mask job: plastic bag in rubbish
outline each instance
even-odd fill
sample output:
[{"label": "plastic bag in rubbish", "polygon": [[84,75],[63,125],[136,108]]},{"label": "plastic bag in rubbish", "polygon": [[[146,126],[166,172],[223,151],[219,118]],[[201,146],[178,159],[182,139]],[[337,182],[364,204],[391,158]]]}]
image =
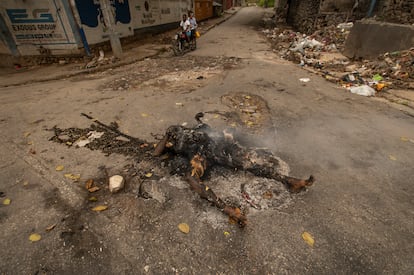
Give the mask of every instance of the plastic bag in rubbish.
[{"label": "plastic bag in rubbish", "polygon": [[374,96],[376,92],[376,91],[369,86],[367,85],[363,85],[361,86],[351,87],[350,89],[351,93],[352,93],[365,96]]}]

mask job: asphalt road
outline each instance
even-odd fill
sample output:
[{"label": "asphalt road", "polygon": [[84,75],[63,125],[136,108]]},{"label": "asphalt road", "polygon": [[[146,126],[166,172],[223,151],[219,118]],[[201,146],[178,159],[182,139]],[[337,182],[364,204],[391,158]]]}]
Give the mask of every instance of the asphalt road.
[{"label": "asphalt road", "polygon": [[[0,89],[1,156],[0,189],[12,202],[9,206],[0,205],[1,242],[0,247],[0,274],[66,274],[78,272],[84,274],[142,273],[217,274],[347,274],[351,273],[378,274],[384,273],[413,274],[414,228],[413,209],[414,149],[414,119],[382,102],[352,94],[275,56],[257,29],[264,11],[257,7],[242,8],[237,14],[201,37],[196,51],[181,58],[167,56],[99,73],[56,81]],[[125,165],[133,163],[135,159],[116,154],[106,156],[101,152],[49,142],[52,132],[46,130],[56,125],[61,128],[89,126],[91,122],[79,116],[81,112],[89,113],[105,122],[117,121],[122,132],[152,141],[151,133],[160,134],[171,124],[192,123],[193,115],[200,111],[235,111],[226,99],[237,95],[260,98],[264,102],[262,113],[269,123],[261,125],[272,131],[251,131],[254,126],[238,129],[256,143],[270,148],[289,165],[291,175],[303,177],[313,174],[318,181],[306,192],[292,196],[278,189],[274,193],[278,204],[259,211],[251,210],[248,215],[249,223],[243,230],[229,223],[226,217],[194,194],[180,178],[171,176],[157,168],[139,165],[140,171],[158,174],[158,187],[162,200],[138,198],[135,179],[128,177],[126,189],[119,194],[112,195],[104,188],[97,193],[98,203],[109,205],[109,209],[101,213],[93,213],[83,181],[87,179],[105,177],[99,167],[105,165],[109,174],[124,173]],[[219,193],[232,193],[241,182],[256,185],[268,183],[247,174],[228,172],[207,182]],[[78,184],[64,177],[62,173],[80,173],[83,180]],[[190,224],[190,234],[183,234],[176,227],[181,221]],[[304,232],[311,233],[315,242],[312,248],[301,238]],[[42,234],[41,241],[31,243],[27,238],[34,232]],[[54,171],[57,165],[65,165],[64,172]],[[304,83],[298,80],[306,76],[311,82]],[[46,233],[46,228],[54,223],[55,228]],[[211,116],[208,121],[214,124],[216,116]]]}]

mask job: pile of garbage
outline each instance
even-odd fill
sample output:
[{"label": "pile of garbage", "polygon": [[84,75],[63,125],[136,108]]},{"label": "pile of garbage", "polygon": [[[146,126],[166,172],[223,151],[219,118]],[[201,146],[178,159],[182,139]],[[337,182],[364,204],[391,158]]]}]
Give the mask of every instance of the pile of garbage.
[{"label": "pile of garbage", "polygon": [[277,52],[282,59],[290,60],[306,69],[321,75],[330,81],[337,83],[343,87],[348,89],[352,92],[367,96],[371,96],[378,92],[388,88],[414,89],[414,48],[408,50],[382,54],[375,59],[371,60],[352,60],[346,57],[341,54],[353,23],[342,23],[336,26],[329,26],[321,28],[310,35],[306,35],[286,28],[276,28],[262,30],[266,37],[271,41],[274,52]]}]

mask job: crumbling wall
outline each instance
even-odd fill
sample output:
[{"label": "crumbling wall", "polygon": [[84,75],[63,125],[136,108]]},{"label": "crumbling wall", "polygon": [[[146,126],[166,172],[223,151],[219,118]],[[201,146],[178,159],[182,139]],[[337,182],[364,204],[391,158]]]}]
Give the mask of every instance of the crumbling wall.
[{"label": "crumbling wall", "polygon": [[[335,25],[339,23],[354,21],[367,17],[373,0],[278,0],[276,3],[276,23],[285,22],[291,25],[297,30],[308,34],[324,26]],[[375,7],[371,16],[375,16],[377,20],[393,23],[406,24],[414,24],[414,0],[376,0]]]},{"label": "crumbling wall", "polygon": [[392,23],[407,24],[414,24],[414,0],[379,0],[376,9],[375,14],[378,20]]},{"label": "crumbling wall", "polygon": [[313,31],[315,27],[314,24],[317,16],[319,12],[320,0],[309,0],[305,1],[297,0],[288,0],[287,23],[291,25],[296,29],[301,32],[305,33],[309,33]]}]

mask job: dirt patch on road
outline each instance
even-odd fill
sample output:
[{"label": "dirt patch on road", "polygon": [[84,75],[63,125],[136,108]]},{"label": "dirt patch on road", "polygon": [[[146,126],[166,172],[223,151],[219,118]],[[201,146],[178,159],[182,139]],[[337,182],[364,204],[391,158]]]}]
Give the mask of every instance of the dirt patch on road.
[{"label": "dirt patch on road", "polygon": [[261,97],[257,95],[246,93],[230,93],[222,97],[222,103],[234,110],[237,114],[238,121],[233,121],[230,123],[234,125],[239,122],[241,126],[248,129],[252,132],[259,133],[263,133],[263,131],[272,131],[274,127],[271,118],[270,110],[268,106],[266,101]]},{"label": "dirt patch on road", "polygon": [[149,58],[127,66],[106,72],[100,76],[118,75],[98,88],[105,90],[126,90],[141,89],[148,87],[171,92],[200,87],[204,85],[203,80],[219,75],[225,70],[236,68],[241,62],[238,58],[226,57],[207,57],[186,56],[182,57],[177,57],[172,60],[169,58]]}]

